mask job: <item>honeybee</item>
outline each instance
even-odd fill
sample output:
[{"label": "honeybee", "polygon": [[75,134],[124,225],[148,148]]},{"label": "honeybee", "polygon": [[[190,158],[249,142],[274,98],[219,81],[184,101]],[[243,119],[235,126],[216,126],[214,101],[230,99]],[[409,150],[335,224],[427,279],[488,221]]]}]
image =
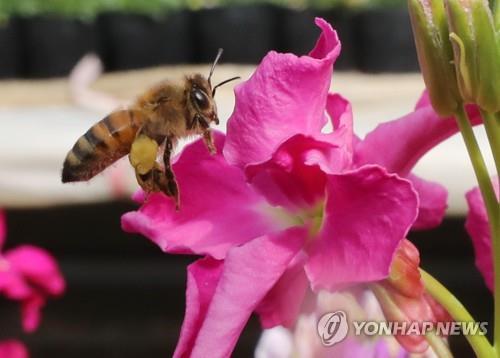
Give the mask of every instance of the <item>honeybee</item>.
[{"label": "honeybee", "polygon": [[[222,54],[222,49],[219,50],[207,78],[198,73],[185,76],[180,82],[165,81],[153,87],[138,97],[134,104],[127,109],[115,111],[94,125],[83,135],[79,138],[67,155],[62,169],[62,183],[87,181],[127,154],[134,169],[138,184],[148,193],[155,192],[162,192],[175,200],[177,210],[179,207],[179,190],[170,162],[172,152],[179,138],[201,134],[208,149],[213,155],[216,151],[210,127],[211,123],[219,124],[216,105],[214,98],[217,87],[241,77],[233,77],[218,84],[212,88],[211,79],[216,65]],[[157,160],[159,154],[162,158],[162,166]]]}]

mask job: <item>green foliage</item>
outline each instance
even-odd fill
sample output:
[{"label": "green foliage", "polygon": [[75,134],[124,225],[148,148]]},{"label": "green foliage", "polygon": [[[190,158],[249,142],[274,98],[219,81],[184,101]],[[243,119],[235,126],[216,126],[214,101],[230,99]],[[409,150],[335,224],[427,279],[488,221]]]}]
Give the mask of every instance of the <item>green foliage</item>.
[{"label": "green foliage", "polygon": [[313,9],[328,9],[342,6],[349,0],[220,0],[214,1],[192,0],[187,0],[191,2],[204,3],[210,2],[212,4],[216,3],[216,5],[221,6],[232,6],[245,5],[260,4],[265,3],[285,7],[300,9],[312,8]]},{"label": "green foliage", "polygon": [[399,8],[407,6],[407,0],[346,0],[347,6],[351,8],[359,9],[376,8]]},{"label": "green foliage", "polygon": [[257,4],[267,4],[281,2],[278,0],[274,1],[270,0],[218,0],[216,2],[218,6],[228,6],[226,7],[233,6],[256,5]]},{"label": "green foliage", "polygon": [[309,0],[308,2],[308,6],[314,9],[328,9],[347,6],[347,4],[348,0]]},{"label": "green foliage", "polygon": [[113,11],[142,14],[156,16],[181,8],[199,9],[204,7],[221,6],[234,6],[260,4],[264,3],[293,8],[301,8],[326,9],[338,7],[361,8],[388,7],[397,7],[406,6],[406,0],[0,0],[0,23],[12,15],[29,16],[44,15],[91,20],[98,14],[105,11]]},{"label": "green foliage", "polygon": [[16,2],[15,0],[0,0],[0,24],[7,20],[12,14],[13,12],[13,8]]},{"label": "green foliage", "polygon": [[188,4],[186,0],[99,0],[102,4],[102,10],[109,11],[117,11],[129,13],[134,13],[151,15],[155,16],[170,11],[184,7]]},{"label": "green foliage", "polygon": [[45,15],[87,19],[91,18],[96,15],[101,1],[99,0],[1,0],[4,5],[8,16],[15,15],[24,16]]},{"label": "green foliage", "polygon": [[154,15],[180,8],[186,5],[187,0],[0,0],[0,18],[13,15],[26,16],[44,15],[65,17],[70,18],[91,19],[101,12],[106,11],[116,11]]}]

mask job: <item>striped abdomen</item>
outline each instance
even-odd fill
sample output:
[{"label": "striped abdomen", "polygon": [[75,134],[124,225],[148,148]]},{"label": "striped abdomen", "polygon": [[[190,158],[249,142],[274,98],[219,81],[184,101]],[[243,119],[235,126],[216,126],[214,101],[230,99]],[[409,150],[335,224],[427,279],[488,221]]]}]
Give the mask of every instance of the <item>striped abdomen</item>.
[{"label": "striped abdomen", "polygon": [[62,182],[86,181],[90,179],[110,165],[128,153],[135,138],[137,132],[144,123],[146,118],[142,112],[135,110],[123,110],[112,113],[93,126],[82,136],[78,140],[67,155],[64,164],[62,174]]}]

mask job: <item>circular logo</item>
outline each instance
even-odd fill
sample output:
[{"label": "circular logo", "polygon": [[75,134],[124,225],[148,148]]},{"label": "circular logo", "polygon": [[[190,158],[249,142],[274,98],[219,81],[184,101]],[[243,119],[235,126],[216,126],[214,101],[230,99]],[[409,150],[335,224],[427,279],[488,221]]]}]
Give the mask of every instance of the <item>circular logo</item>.
[{"label": "circular logo", "polygon": [[323,345],[326,346],[331,346],[345,339],[348,333],[348,327],[347,316],[344,311],[338,311],[331,313],[327,313],[322,316],[318,322],[317,327],[317,331]]}]

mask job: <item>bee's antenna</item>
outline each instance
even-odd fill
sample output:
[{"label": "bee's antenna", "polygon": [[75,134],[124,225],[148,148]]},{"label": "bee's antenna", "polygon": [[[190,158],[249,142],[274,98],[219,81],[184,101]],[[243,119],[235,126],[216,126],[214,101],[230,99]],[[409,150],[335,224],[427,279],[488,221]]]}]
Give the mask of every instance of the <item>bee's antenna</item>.
[{"label": "bee's antenna", "polygon": [[214,71],[215,67],[221,56],[223,52],[223,49],[221,48],[219,48],[217,54],[213,63],[209,74],[208,79],[209,84],[211,84],[211,77]]},{"label": "bee's antenna", "polygon": [[237,79],[241,79],[240,75],[235,77],[231,78],[223,81],[215,86],[213,89],[212,93],[212,97],[216,96],[215,95],[216,89],[221,86],[227,83]]}]

